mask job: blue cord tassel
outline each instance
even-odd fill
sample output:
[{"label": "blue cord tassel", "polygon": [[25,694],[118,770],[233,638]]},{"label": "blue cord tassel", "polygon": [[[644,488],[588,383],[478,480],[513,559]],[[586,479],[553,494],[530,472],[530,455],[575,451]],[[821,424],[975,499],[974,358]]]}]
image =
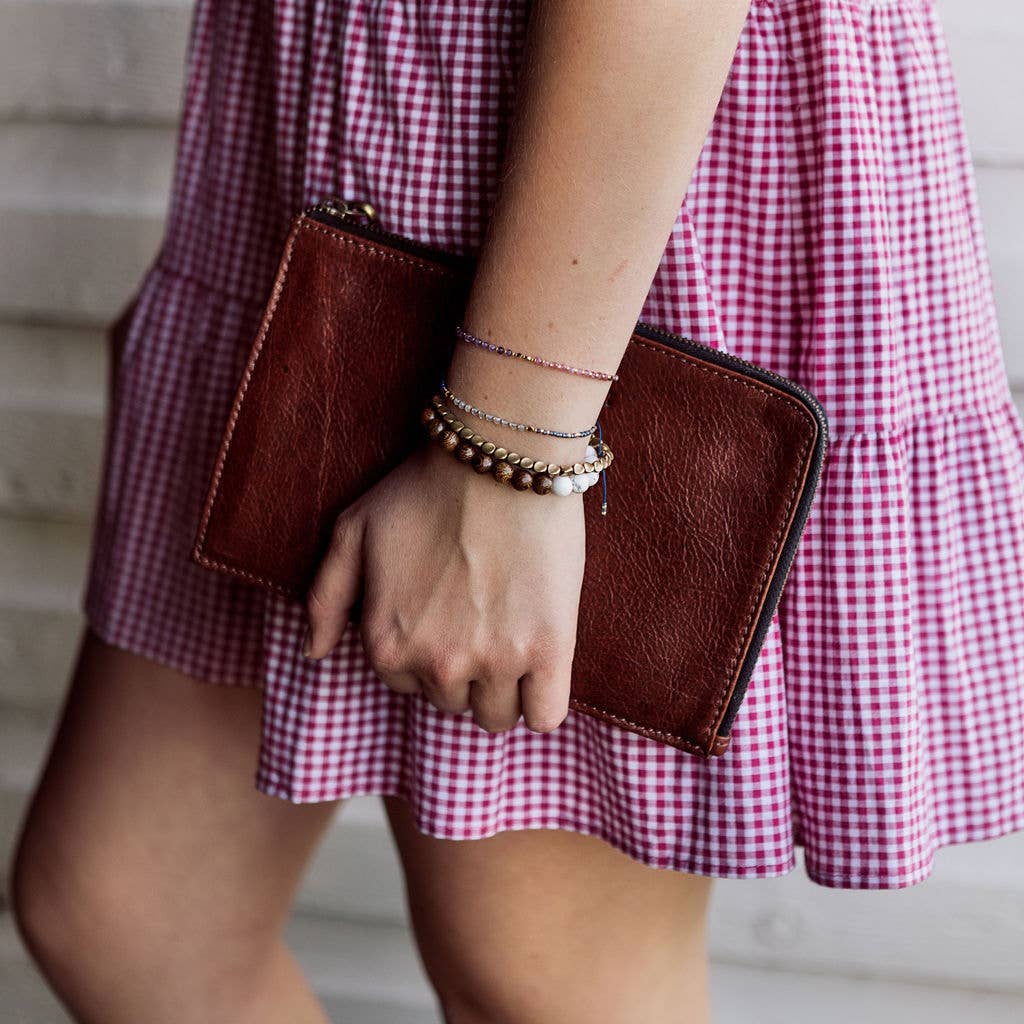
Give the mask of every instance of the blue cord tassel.
[{"label": "blue cord tassel", "polygon": [[[606,515],[608,506],[607,493],[607,483],[606,470],[601,470],[601,475],[603,490],[603,496],[601,510],[601,515]],[[604,453],[603,444],[603,438],[600,421],[596,423],[598,434],[598,443],[597,450],[599,458],[603,457]]]}]

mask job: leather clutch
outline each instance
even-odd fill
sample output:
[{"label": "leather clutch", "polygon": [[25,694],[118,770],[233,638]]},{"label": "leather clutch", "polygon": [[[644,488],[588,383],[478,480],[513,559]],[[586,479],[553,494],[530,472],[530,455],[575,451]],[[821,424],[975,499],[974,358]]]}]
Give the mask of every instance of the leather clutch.
[{"label": "leather clutch", "polygon": [[[612,511],[601,516],[599,487],[584,494],[587,550],[571,685],[571,709],[699,756],[723,754],[809,514],[827,444],[827,416],[811,392],[777,373],[652,325],[638,321],[601,414],[602,428],[617,457],[607,476]],[[311,582],[338,513],[424,440],[417,416],[451,357],[456,324],[468,295],[475,259],[386,231],[369,205],[329,199],[296,217],[228,419],[199,522],[193,557],[201,565],[300,600]]]}]

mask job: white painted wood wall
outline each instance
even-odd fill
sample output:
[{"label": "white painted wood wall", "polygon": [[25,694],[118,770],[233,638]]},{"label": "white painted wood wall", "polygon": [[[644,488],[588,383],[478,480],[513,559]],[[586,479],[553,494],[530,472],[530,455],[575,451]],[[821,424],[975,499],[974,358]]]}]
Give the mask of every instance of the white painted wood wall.
[{"label": "white painted wood wall", "polygon": [[[0,0],[0,843],[0,858],[5,858],[65,682],[78,622],[75,606],[84,568],[100,453],[104,375],[102,331],[133,288],[159,241],[171,166],[189,7],[181,0]],[[712,929],[715,992],[720,1024],[736,1022],[959,1020],[968,1012],[987,1024],[1024,1020],[1024,835],[940,852],[934,877],[924,886],[894,893],[835,892],[811,885],[800,870],[784,880],[718,883]],[[436,1019],[406,931],[398,871],[376,800],[353,801],[312,866],[292,927],[298,949],[338,1019],[358,1024],[422,1024]],[[1024,9],[1011,0],[939,0],[966,113],[981,195],[984,227],[996,282],[1005,355],[1018,401],[1024,410],[1024,17]],[[0,916],[0,1024],[65,1020],[35,981],[7,921]]]}]

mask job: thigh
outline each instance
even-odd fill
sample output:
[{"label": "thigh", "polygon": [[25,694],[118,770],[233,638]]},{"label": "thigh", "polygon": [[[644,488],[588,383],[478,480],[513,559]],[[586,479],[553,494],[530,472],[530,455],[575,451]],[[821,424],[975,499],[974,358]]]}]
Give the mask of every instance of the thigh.
[{"label": "thigh", "polygon": [[47,949],[55,962],[82,963],[97,951],[93,982],[148,985],[151,969],[164,978],[187,978],[199,991],[208,983],[225,990],[260,958],[273,959],[301,871],[337,804],[294,805],[256,792],[253,783],[260,732],[261,694],[258,689],[200,683],[164,666],[110,646],[87,631],[47,762],[26,819],[15,870],[15,897],[32,930],[52,947],[73,943],[74,950]]},{"label": "thigh", "polygon": [[647,1024],[697,1024],[708,1019],[704,930],[712,879],[652,868],[630,858],[598,838],[562,830],[538,829],[504,832],[482,840],[441,840],[419,833],[407,802],[390,796],[384,800],[405,872],[410,911],[423,961],[451,1024],[544,1024],[556,1020],[563,1024],[599,1020],[606,1024],[642,1020]]}]

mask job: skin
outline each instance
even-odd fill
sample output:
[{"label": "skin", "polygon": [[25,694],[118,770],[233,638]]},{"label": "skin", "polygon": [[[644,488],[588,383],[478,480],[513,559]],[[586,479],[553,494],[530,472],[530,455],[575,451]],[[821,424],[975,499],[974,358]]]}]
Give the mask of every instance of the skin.
[{"label": "skin", "polygon": [[51,751],[24,825],[8,887],[21,934],[48,981],[77,1021],[99,1024],[190,1024],[194,1022],[323,1024],[327,1020],[280,937],[300,874],[337,804],[292,805],[259,793],[251,785],[259,741],[260,691],[200,683],[159,664],[102,643],[90,631],[85,635]]},{"label": "skin", "polygon": [[[260,693],[199,683],[161,665],[106,645],[87,632],[43,777],[26,817],[10,885],[12,907],[27,945],[76,1020],[106,1024],[321,1022],[327,1020],[280,937],[300,874],[337,804],[291,805],[255,792],[252,777],[259,736]],[[536,0],[507,162],[463,321],[472,332],[547,358],[611,371],[617,366],[652,280],[716,106],[748,6],[747,0],[586,0]],[[518,724],[543,733],[565,718],[585,547],[581,500],[515,493],[475,474],[434,448],[423,448],[346,511],[309,597],[309,656],[322,657],[337,644],[354,600],[363,591],[362,633],[368,656],[385,683],[400,692],[420,691],[445,711],[471,709],[478,726],[496,733]],[[406,804],[388,797],[389,822],[403,862],[417,944],[448,1024],[572,1024],[583,1021],[702,1024],[708,1020],[704,927],[711,880],[648,868],[593,837],[562,830],[524,830],[473,841],[440,840],[420,834]],[[455,393],[506,416],[570,430],[595,421],[608,385],[459,346],[447,376]],[[530,454],[548,461],[577,461],[583,443],[531,436]],[[502,444],[502,429],[488,424],[489,435]]]}]

